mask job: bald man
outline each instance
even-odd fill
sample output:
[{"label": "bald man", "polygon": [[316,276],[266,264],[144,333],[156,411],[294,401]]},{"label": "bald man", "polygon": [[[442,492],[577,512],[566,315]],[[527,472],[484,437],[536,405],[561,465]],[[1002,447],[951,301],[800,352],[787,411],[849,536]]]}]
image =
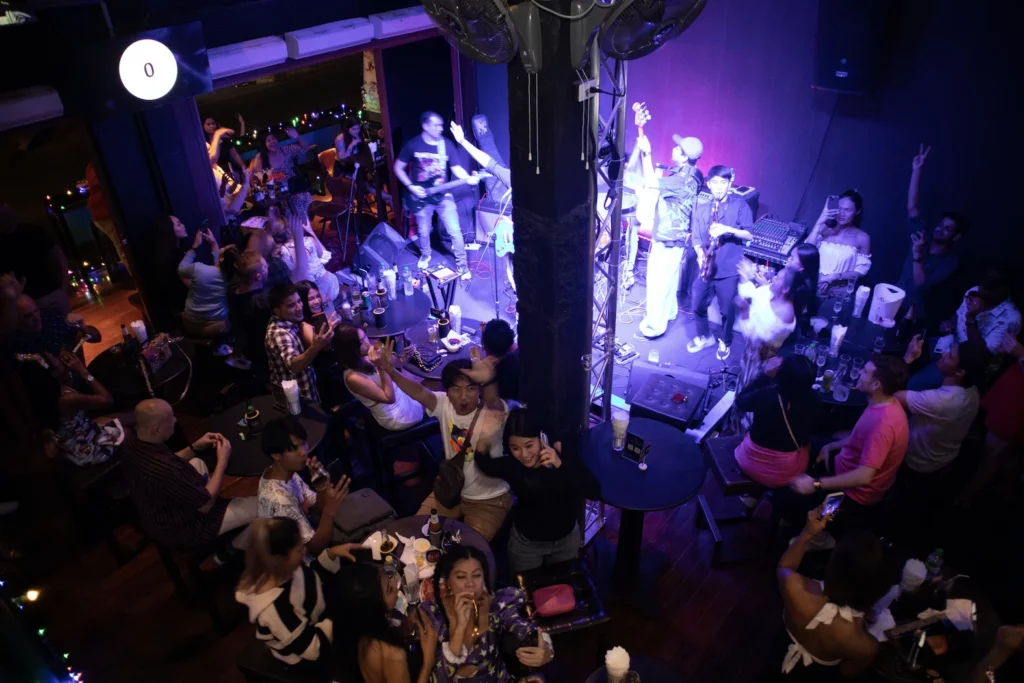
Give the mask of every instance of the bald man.
[{"label": "bald man", "polygon": [[73,313],[66,315],[53,310],[41,310],[36,301],[26,294],[21,294],[16,301],[16,325],[13,343],[16,352],[25,353],[37,353],[46,352],[58,355],[63,351],[72,351],[82,337],[91,343],[100,341],[101,335],[97,329],[84,324],[84,320],[80,315]]},{"label": "bald man", "polygon": [[[190,446],[175,453],[165,443],[174,433],[176,421],[172,407],[161,399],[148,399],[139,403],[135,410],[135,428],[128,430],[122,448],[122,463],[131,496],[138,510],[142,525],[150,535],[174,549],[185,550],[209,544],[222,534],[247,525],[257,517],[257,499],[253,497],[226,499],[219,497],[231,451],[230,443],[222,434],[206,433]],[[197,452],[206,449],[215,449],[216,465],[211,474]],[[236,549],[244,549],[248,542],[248,528],[232,540]]]}]

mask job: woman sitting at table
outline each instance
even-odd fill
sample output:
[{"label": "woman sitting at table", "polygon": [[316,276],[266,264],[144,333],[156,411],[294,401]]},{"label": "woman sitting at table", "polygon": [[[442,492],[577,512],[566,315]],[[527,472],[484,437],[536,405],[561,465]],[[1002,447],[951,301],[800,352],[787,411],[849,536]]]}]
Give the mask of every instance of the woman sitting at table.
[{"label": "woman sitting at table", "polygon": [[393,351],[393,340],[388,340],[380,351],[372,347],[363,329],[343,323],[336,328],[333,344],[338,362],[344,370],[344,383],[352,395],[369,410],[378,424],[385,429],[392,431],[400,431],[416,425],[424,418],[424,407],[397,386],[386,371],[390,364],[386,361]]},{"label": "woman sitting at table", "polygon": [[815,427],[820,405],[812,387],[815,377],[815,368],[809,359],[800,355],[771,358],[765,365],[765,374],[749,383],[735,398],[735,410],[751,416],[750,429],[735,452],[737,463],[747,477],[768,488],[781,488],[807,469],[811,431]]},{"label": "woman sitting at table", "polygon": [[877,538],[865,532],[850,533],[836,545],[827,564],[823,583],[804,577],[798,571],[811,539],[824,530],[831,517],[819,519],[824,507],[820,506],[808,513],[806,526],[779,561],[776,575],[784,606],[784,620],[790,643],[782,666],[783,680],[838,681],[858,676],[870,666],[879,650],[878,640],[868,632],[865,615],[885,594],[893,583],[887,575],[884,548]]},{"label": "woman sitting at table", "polygon": [[[307,279],[296,283],[296,288],[303,306],[303,320],[300,326],[300,334],[305,350],[312,346],[316,332],[325,324],[335,328],[341,323],[340,316],[326,307],[326,302],[315,283]],[[321,353],[314,359],[313,367],[316,374],[318,390],[322,401],[327,405],[340,405],[349,399],[347,391],[344,389],[341,369],[334,354]]]},{"label": "woman sitting at table", "polygon": [[[782,268],[768,284],[758,287],[753,285],[754,271],[753,265],[748,259],[742,259],[738,265],[740,277],[736,307],[738,314],[736,327],[743,335],[746,341],[743,355],[740,362],[740,372],[736,388],[737,392],[761,374],[764,363],[777,354],[778,350],[796,327],[796,318],[793,301],[796,273],[788,268]],[[744,414],[734,410],[734,425],[739,432],[744,421]]]},{"label": "woman sitting at table", "polygon": [[859,227],[862,219],[863,197],[855,190],[849,190],[839,195],[838,210],[829,210],[827,201],[806,242],[819,248],[820,255],[819,296],[827,296],[832,288],[845,285],[847,280],[859,278],[867,274],[871,267],[871,237]]},{"label": "woman sitting at table", "polygon": [[508,545],[509,564],[513,575],[547,564],[568,561],[576,557],[581,545],[579,515],[584,499],[599,500],[601,491],[600,484],[578,456],[567,456],[563,462],[560,443],[548,444],[537,420],[524,408],[510,410],[506,420],[503,437],[504,457],[492,458],[488,448],[481,448],[476,455],[477,466],[484,474],[507,481],[518,501]]},{"label": "woman sitting at table", "polygon": [[526,603],[526,595],[517,588],[503,588],[494,594],[488,592],[487,559],[479,549],[465,545],[457,545],[443,556],[436,567],[433,579],[435,600],[423,602],[423,609],[437,632],[442,647],[434,670],[436,683],[505,683],[512,678],[501,656],[502,646],[508,638],[515,638],[521,645],[515,649],[516,658],[524,667],[539,668],[551,661],[554,653],[549,636],[520,614]]},{"label": "woman sitting at table", "polygon": [[[214,339],[224,336],[229,330],[228,291],[228,282],[231,276],[226,272],[232,268],[233,259],[225,259],[211,231],[207,229],[197,231],[192,246],[185,254],[178,266],[179,277],[189,282],[189,288],[182,317],[182,325],[186,333],[195,337]],[[218,265],[211,266],[198,261],[196,251],[204,241],[208,243]]]},{"label": "woman sitting at table", "polygon": [[817,314],[817,294],[819,278],[820,262],[819,250],[813,245],[805,242],[797,246],[789,253],[785,267],[795,272],[796,276],[793,283],[793,303],[798,325],[802,331],[806,332],[810,330],[809,318]]},{"label": "woman sitting at table", "polygon": [[[375,565],[366,563],[356,563],[342,568],[331,583],[329,613],[334,615],[334,645],[337,657],[334,679],[340,683],[412,683],[406,652],[406,643],[399,631],[390,623],[389,616],[395,609],[400,587]],[[422,665],[416,679],[417,683],[427,683],[435,666],[438,635],[422,608],[412,607],[408,618],[418,637],[423,657]]]},{"label": "woman sitting at table", "polygon": [[[333,621],[325,616],[325,604],[321,580],[316,571],[303,563],[306,548],[296,520],[287,517],[257,518],[251,525],[251,540],[246,554],[245,567],[234,597],[248,609],[250,622],[257,625],[256,637],[267,645],[274,657],[283,662],[313,672],[323,672],[330,668],[331,662],[321,661],[321,654],[329,649],[333,636]],[[318,555],[317,562],[325,572],[336,573],[341,567],[340,558],[355,561],[350,552],[352,544],[329,547]]]}]

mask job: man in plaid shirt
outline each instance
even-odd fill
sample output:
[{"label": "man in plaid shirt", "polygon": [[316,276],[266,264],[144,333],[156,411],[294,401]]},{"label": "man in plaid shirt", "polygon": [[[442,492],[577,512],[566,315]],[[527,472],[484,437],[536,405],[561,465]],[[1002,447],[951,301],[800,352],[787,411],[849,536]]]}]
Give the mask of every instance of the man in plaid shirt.
[{"label": "man in plaid shirt", "polygon": [[316,377],[312,364],[318,353],[329,346],[333,338],[333,330],[327,325],[316,331],[310,349],[304,349],[301,337],[301,326],[303,319],[303,306],[296,288],[293,284],[281,284],[272,288],[269,294],[269,302],[272,312],[266,332],[265,339],[271,381],[278,385],[284,380],[296,380],[301,397],[319,404],[320,398],[317,390]]}]

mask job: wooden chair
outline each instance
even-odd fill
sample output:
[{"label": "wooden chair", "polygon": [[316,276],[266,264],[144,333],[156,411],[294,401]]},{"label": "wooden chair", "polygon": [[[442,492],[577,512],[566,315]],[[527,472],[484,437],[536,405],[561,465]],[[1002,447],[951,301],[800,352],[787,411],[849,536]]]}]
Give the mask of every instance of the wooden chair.
[{"label": "wooden chair", "polygon": [[[733,498],[743,495],[758,497],[765,491],[764,487],[748,478],[741,470],[735,458],[734,452],[745,436],[743,434],[706,439],[702,445],[705,462],[713,474],[724,497]],[[699,526],[704,525],[711,531],[714,541],[712,566],[718,568],[721,564],[721,552],[724,540],[718,524],[750,520],[754,509],[745,505],[743,514],[727,516],[714,514],[709,503],[704,495],[699,495],[696,521]]]}]

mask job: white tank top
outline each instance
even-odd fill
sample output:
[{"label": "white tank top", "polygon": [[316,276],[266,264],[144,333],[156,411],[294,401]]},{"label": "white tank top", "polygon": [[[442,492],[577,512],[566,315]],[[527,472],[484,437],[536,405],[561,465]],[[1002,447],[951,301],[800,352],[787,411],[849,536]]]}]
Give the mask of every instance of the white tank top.
[{"label": "white tank top", "polygon": [[[403,392],[399,386],[394,384],[395,402],[391,404],[380,402],[376,402],[352,390],[348,380],[351,373],[356,372],[350,369],[345,369],[343,377],[346,386],[355,398],[369,410],[379,425],[384,428],[391,431],[400,431],[408,428],[423,420],[424,410],[422,406]],[[372,375],[364,375],[372,380],[380,388],[382,379],[380,373],[376,372]]]}]

